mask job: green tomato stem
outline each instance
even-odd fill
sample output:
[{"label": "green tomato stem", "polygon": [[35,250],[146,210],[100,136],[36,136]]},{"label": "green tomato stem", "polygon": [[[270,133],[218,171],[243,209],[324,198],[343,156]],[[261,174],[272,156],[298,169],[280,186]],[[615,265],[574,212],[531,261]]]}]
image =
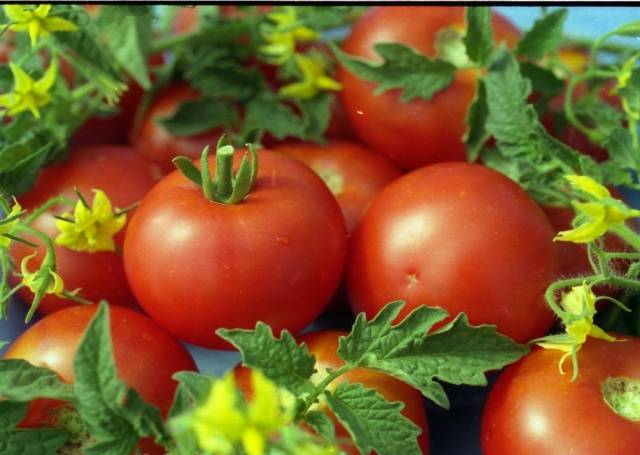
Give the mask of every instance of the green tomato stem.
[{"label": "green tomato stem", "polygon": [[59,204],[66,205],[73,207],[73,202],[68,198],[64,196],[60,195],[49,199],[41,205],[32,211],[24,220],[24,224],[29,225],[34,222],[37,218],[49,209],[54,206]]},{"label": "green tomato stem", "polygon": [[311,405],[315,403],[320,395],[325,391],[329,384],[342,375],[353,368],[353,367],[348,364],[346,364],[334,370],[333,370],[316,385],[314,393],[306,399],[301,414],[305,414],[311,406]]},{"label": "green tomato stem", "polygon": [[637,251],[640,251],[640,236],[633,230],[625,224],[621,224],[623,225],[612,228],[611,231],[631,246]]},{"label": "green tomato stem", "polygon": [[215,174],[217,194],[220,198],[227,198],[233,193],[233,165],[234,151],[233,147],[229,145],[225,145],[218,149],[216,153],[216,165]]},{"label": "green tomato stem", "polygon": [[557,304],[555,295],[557,291],[562,289],[580,285],[584,282],[588,282],[590,285],[594,285],[606,279],[603,275],[602,274],[585,277],[579,277],[560,280],[556,281],[549,285],[545,293],[545,299],[548,305],[555,314],[562,320],[567,313]]}]

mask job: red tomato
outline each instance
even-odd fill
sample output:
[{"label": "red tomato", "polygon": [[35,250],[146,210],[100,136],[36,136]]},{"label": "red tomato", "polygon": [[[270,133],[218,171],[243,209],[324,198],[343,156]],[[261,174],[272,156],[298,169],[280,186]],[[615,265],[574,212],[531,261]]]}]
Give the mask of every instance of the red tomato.
[{"label": "red tomato", "polygon": [[332,141],[324,145],[312,143],[290,142],[277,145],[272,149],[303,162],[313,169],[324,181],[337,199],[345,219],[348,231],[352,233],[374,196],[386,185],[400,176],[400,172],[383,157],[375,154],[366,148],[358,144],[344,141]]},{"label": "red tomato", "polygon": [[[465,118],[476,89],[477,71],[471,70],[458,71],[454,81],[447,89],[438,93],[429,101],[417,99],[407,102],[400,101],[401,90],[397,89],[374,95],[378,84],[360,79],[341,67],[337,77],[343,85],[341,96],[348,116],[355,131],[363,141],[387,156],[398,166],[405,169],[412,169],[435,162],[466,159],[465,148],[461,139],[466,127]],[[377,61],[381,59],[374,50],[374,44],[382,42],[396,42],[407,45],[430,57],[436,57],[436,39],[441,29],[452,28],[463,33],[465,25],[464,7],[409,6],[395,7],[384,6],[372,8],[364,14],[354,26],[343,45],[343,50],[349,54]],[[518,30],[502,16],[494,13],[493,18],[494,33],[497,42],[504,41],[510,46],[514,46],[520,36]]]},{"label": "red tomato", "polygon": [[[76,200],[75,186],[90,203],[93,199],[92,188],[102,189],[109,197],[114,207],[124,208],[139,201],[155,183],[153,166],[130,148],[124,146],[106,145],[74,149],[67,160],[50,166],[41,171],[32,189],[19,199],[24,208],[33,209],[60,193]],[[114,304],[137,307],[135,300],[127,284],[120,252],[77,252],[62,246],[55,246],[58,271],[68,289],[81,288],[81,295],[94,302],[105,299]],[[58,232],[53,215],[72,210],[66,207],[56,207],[36,219],[32,226],[55,238]],[[46,294],[37,311],[46,314],[75,305],[73,301]],[[18,265],[25,256],[33,253],[34,248],[14,241],[11,250],[11,256]],[[36,249],[37,255],[29,263],[30,270],[35,270],[44,256],[45,249],[42,245]],[[25,301],[31,301],[33,294],[24,287],[19,294]],[[124,228],[116,236],[116,241],[120,248],[124,244]]]},{"label": "red tomato", "polygon": [[[428,426],[423,398],[417,390],[399,380],[380,372],[364,368],[357,368],[343,375],[330,384],[329,389],[334,390],[341,382],[360,383],[366,387],[375,389],[391,402],[404,402],[403,414],[422,430],[422,434],[417,438],[423,454],[427,455],[429,451]],[[346,336],[348,332],[336,331],[319,331],[299,336],[297,342],[306,344],[311,354],[316,357],[316,368],[318,372],[318,381],[326,375],[326,370],[340,368],[344,363],[336,353],[340,336]],[[250,369],[240,366],[233,370],[240,389],[251,397]],[[342,426],[328,409],[326,403],[322,403],[318,406],[334,418],[338,438],[350,438],[348,431]],[[360,453],[353,447],[345,447],[348,453],[354,455]]]},{"label": "red tomato", "polygon": [[129,282],[142,307],[162,326],[180,339],[209,348],[229,348],[228,344],[215,335],[216,328],[253,328],[258,320],[270,324],[275,332],[287,329],[295,333],[312,321],[326,306],[341,277],[345,258],[346,230],[338,204],[319,178],[302,163],[263,149],[259,154],[260,166],[257,180],[248,198],[234,206],[207,201],[201,190],[177,170],[165,177],[146,196],[130,223],[124,245],[125,268]]},{"label": "red tomato", "polygon": [[637,453],[640,443],[640,421],[630,421],[617,414],[604,401],[601,388],[606,378],[623,377],[640,380],[640,363],[637,356],[640,351],[640,339],[627,337],[627,341],[612,343],[591,338],[578,353],[579,375],[575,382],[571,382],[571,374],[559,375],[558,363],[562,353],[557,351],[538,349],[504,371],[492,390],[484,410],[482,426],[483,455],[517,454],[522,455],[569,455],[628,455]]},{"label": "red tomato", "polygon": [[453,316],[464,310],[473,324],[496,324],[499,331],[521,342],[544,335],[554,317],[542,300],[547,286],[556,276],[553,231],[545,215],[532,199],[513,181],[493,170],[472,163],[438,163],[412,172],[391,183],[375,198],[352,238],[347,277],[350,302],[354,312],[364,311],[370,319],[388,302],[399,299],[407,301],[403,315],[420,305],[443,307]]},{"label": "red tomato", "polygon": [[[172,378],[173,374],[179,371],[188,370],[196,371],[196,365],[187,350],[179,343],[147,317],[137,312],[122,307],[110,306],[111,331],[115,361],[120,379],[139,392],[145,400],[159,408],[163,416],[167,415],[171,405],[177,384]],[[5,354],[5,358],[23,359],[36,366],[49,368],[58,374],[63,382],[73,383],[73,363],[76,351],[86,328],[98,307],[94,305],[85,305],[66,309],[47,316],[28,329],[13,343]],[[52,400],[34,400],[26,417],[21,426],[28,427],[55,426],[56,422],[55,408],[59,409],[63,402]],[[146,453],[164,453],[161,449],[147,441],[143,441]]]},{"label": "red tomato", "polygon": [[200,156],[202,149],[207,145],[215,145],[223,132],[222,128],[218,128],[193,136],[172,136],[158,121],[172,116],[184,102],[200,99],[200,94],[195,90],[183,84],[170,87],[159,94],[148,110],[138,131],[132,133],[131,144],[143,155],[159,165],[163,172],[167,173],[175,169],[171,161],[175,156],[186,156],[194,159]]}]

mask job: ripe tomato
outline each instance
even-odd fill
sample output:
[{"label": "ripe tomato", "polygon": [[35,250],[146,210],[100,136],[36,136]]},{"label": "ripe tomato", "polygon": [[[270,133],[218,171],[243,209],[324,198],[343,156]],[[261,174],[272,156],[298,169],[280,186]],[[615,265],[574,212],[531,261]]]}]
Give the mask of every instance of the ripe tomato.
[{"label": "ripe tomato", "polygon": [[[33,209],[58,194],[63,194],[76,201],[75,186],[90,203],[93,199],[92,189],[97,188],[106,192],[114,207],[124,208],[139,201],[155,183],[153,165],[126,146],[105,145],[74,149],[66,161],[54,164],[41,171],[32,189],[19,199],[24,208]],[[120,252],[77,252],[62,246],[55,246],[58,271],[68,289],[81,288],[81,296],[95,302],[105,299],[114,304],[138,307],[127,283]],[[73,209],[57,206],[37,218],[32,225],[53,238],[58,234],[54,216]],[[74,302],[48,294],[43,299],[37,311],[46,314],[74,305]],[[34,248],[14,241],[10,253],[17,265],[26,256],[34,252]],[[45,247],[41,246],[35,249],[36,255],[29,264],[30,270],[35,270],[44,257]],[[26,287],[18,293],[25,301],[31,301],[33,294]],[[116,243],[121,248],[124,242],[124,227],[116,236]],[[40,240],[30,238],[40,245]]]},{"label": "ripe tomato", "polygon": [[352,233],[374,196],[386,185],[400,176],[400,172],[382,156],[373,153],[365,147],[355,143],[343,141],[331,141],[324,145],[312,143],[288,142],[277,145],[272,149],[303,162],[313,169],[324,181],[337,199],[345,219],[348,232]]},{"label": "ripe tomato", "polygon": [[553,315],[543,302],[544,291],[555,275],[555,257],[552,239],[554,233],[544,213],[517,184],[501,174],[477,164],[465,163],[439,163],[412,172],[391,183],[376,196],[352,238],[347,278],[350,303],[354,312],[364,311],[370,319],[388,302],[399,299],[407,301],[402,316],[420,305],[441,306],[453,316],[464,310],[473,324],[496,324],[499,331],[521,342],[543,335],[552,323]]},{"label": "ripe tomato", "polygon": [[[429,451],[428,426],[423,398],[417,390],[399,380],[380,372],[364,368],[357,368],[343,375],[330,384],[329,389],[334,390],[341,382],[361,383],[366,387],[375,389],[391,402],[403,402],[405,406],[402,413],[422,430],[421,435],[417,438],[423,454],[427,455]],[[346,336],[347,332],[327,330],[309,333],[298,337],[298,342],[306,344],[310,353],[316,357],[316,367],[318,371],[316,378],[319,382],[326,374],[326,370],[340,368],[344,363],[336,353],[339,342],[339,337]],[[240,366],[233,371],[240,388],[251,397],[250,369]],[[319,406],[322,411],[329,413],[334,419],[338,438],[350,438],[348,432],[337,420],[328,409],[327,404],[322,402]],[[353,447],[345,447],[348,453],[353,454],[360,453]]]},{"label": "ripe tomato", "polygon": [[159,165],[163,172],[167,173],[175,169],[171,161],[175,156],[186,156],[194,159],[200,156],[201,151],[206,145],[215,144],[223,133],[222,128],[215,128],[209,131],[193,136],[172,136],[158,121],[162,119],[170,117],[177,111],[181,104],[187,101],[197,100],[201,97],[196,90],[184,85],[177,85],[170,87],[159,93],[147,111],[139,129],[132,133],[131,145],[143,155]]},{"label": "ripe tomato", "polygon": [[628,455],[637,452],[640,445],[640,421],[627,420],[614,412],[603,399],[601,388],[606,378],[623,377],[640,380],[640,363],[637,356],[640,351],[640,338],[629,338],[623,342],[610,343],[591,338],[578,353],[579,375],[575,382],[571,382],[571,374],[559,375],[558,363],[562,353],[557,351],[538,349],[504,371],[491,391],[484,410],[482,426],[482,443],[484,455],[516,454],[521,455],[569,455]]},{"label": "ripe tomato", "polygon": [[[110,306],[110,317],[114,356],[119,378],[140,393],[145,400],[159,408],[163,416],[167,415],[171,405],[177,384],[171,377],[176,372],[186,370],[196,371],[196,365],[187,350],[179,343],[147,317],[139,313],[122,307]],[[28,329],[13,343],[5,354],[5,358],[23,359],[36,366],[45,367],[55,371],[63,382],[73,383],[73,364],[76,351],[86,328],[97,309],[96,304],[69,308],[47,316]],[[38,400],[31,402],[30,409],[21,426],[30,427],[55,426],[57,421],[56,409],[60,410],[63,402],[55,400]],[[164,453],[161,449],[148,441],[142,441],[147,453]]]},{"label": "ripe tomato", "polygon": [[[127,231],[124,248],[125,271],[130,284],[141,305],[158,323],[180,339],[209,348],[229,348],[228,344],[215,335],[216,328],[253,328],[257,321],[268,322],[276,333],[285,328],[293,332],[301,330],[324,309],[340,280],[345,260],[346,230],[337,202],[319,178],[302,163],[271,151],[261,150],[259,154],[260,166],[257,179],[251,192],[245,200],[235,205],[227,205],[208,201],[197,186],[177,171],[165,177],[147,195],[133,217]],[[210,158],[210,167],[215,167],[215,160]],[[239,164],[240,151],[235,164]]]},{"label": "ripe tomato", "polygon": [[[461,140],[466,126],[465,121],[468,108],[474,96],[478,73],[473,70],[458,71],[454,82],[445,90],[436,94],[428,101],[417,99],[406,102],[401,101],[399,89],[373,95],[378,84],[362,80],[342,68],[338,72],[338,79],[343,85],[341,96],[349,119],[358,136],[366,143],[388,157],[401,168],[412,169],[435,162],[466,159],[465,148]],[[436,57],[436,43],[439,31],[448,28],[464,33],[465,21],[463,7],[406,6],[398,7],[373,7],[363,15],[353,27],[342,48],[346,53],[372,60],[381,60],[374,50],[374,44],[382,42],[396,42],[407,45],[430,57]],[[502,16],[493,13],[494,34],[497,42],[504,41],[510,46],[514,46],[520,36],[518,30]]]}]

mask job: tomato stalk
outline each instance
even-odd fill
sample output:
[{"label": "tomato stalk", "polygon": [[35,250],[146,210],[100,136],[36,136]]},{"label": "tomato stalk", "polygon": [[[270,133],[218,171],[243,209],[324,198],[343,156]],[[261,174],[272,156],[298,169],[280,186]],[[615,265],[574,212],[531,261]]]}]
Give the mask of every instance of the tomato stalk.
[{"label": "tomato stalk", "polygon": [[247,144],[249,151],[245,153],[241,160],[237,173],[233,173],[233,166],[235,150],[228,140],[226,136],[222,136],[217,144],[216,156],[215,176],[212,180],[209,164],[209,146],[205,147],[202,151],[200,161],[200,170],[196,167],[190,159],[181,156],[173,159],[174,165],[181,171],[183,175],[202,188],[205,198],[210,201],[225,204],[236,204],[242,201],[248,195],[256,180],[258,169],[258,156],[254,144]]}]

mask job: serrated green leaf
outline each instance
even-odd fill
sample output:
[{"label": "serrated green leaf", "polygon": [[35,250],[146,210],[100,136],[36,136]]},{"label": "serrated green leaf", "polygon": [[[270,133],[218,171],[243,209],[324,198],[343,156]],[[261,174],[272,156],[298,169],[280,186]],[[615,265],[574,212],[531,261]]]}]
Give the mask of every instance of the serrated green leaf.
[{"label": "serrated green leaf", "polygon": [[424,395],[446,409],[450,403],[441,385],[435,379],[455,384],[486,385],[486,371],[498,369],[517,360],[528,352],[527,348],[496,332],[494,326],[470,327],[464,312],[444,328],[432,334],[427,333],[436,323],[442,321],[448,314],[440,308],[418,307],[397,325],[391,325],[404,303],[395,302],[384,307],[376,318],[367,322],[362,314],[358,316],[350,335],[340,339],[339,356],[351,366],[372,368],[383,371],[419,389]]},{"label": "serrated green leaf", "polygon": [[72,386],[61,382],[57,374],[49,369],[37,367],[30,364],[26,361],[21,359],[5,359],[0,361],[0,396],[11,401],[27,402],[37,398],[49,398],[62,400],[72,402],[76,399]]},{"label": "serrated green leaf", "polygon": [[159,120],[160,124],[171,134],[177,136],[190,136],[206,132],[221,126],[228,126],[237,122],[237,113],[233,105],[226,101],[208,98],[203,99],[183,102],[173,116]]},{"label": "serrated green leaf", "polygon": [[205,71],[201,70],[195,75],[188,69],[185,76],[191,83],[191,85],[198,89],[204,96],[208,96],[214,98],[229,98],[239,100],[245,100],[249,99],[264,88],[264,77],[257,69],[243,67],[238,61],[236,65],[228,63],[226,64],[208,65]]},{"label": "serrated green leaf", "polygon": [[305,132],[305,125],[302,118],[297,115],[290,107],[280,101],[276,97],[264,93],[259,96],[251,100],[247,103],[243,129],[243,137],[247,137],[253,132],[257,131],[261,134],[265,133],[269,133],[279,140],[289,137],[304,138]]},{"label": "serrated green leaf", "polygon": [[286,330],[282,331],[280,339],[274,336],[270,327],[262,322],[258,322],[254,330],[230,329],[219,329],[216,333],[232,344],[241,352],[243,364],[251,368],[259,369],[268,378],[281,387],[285,388],[300,398],[314,391],[314,386],[309,380],[315,369],[315,357],[311,355],[305,345],[298,345],[292,335]]},{"label": "serrated green leaf", "polygon": [[58,449],[64,445],[68,438],[68,434],[64,431],[52,429],[42,429],[16,430],[15,428],[25,416],[29,406],[28,402],[0,401],[0,453],[4,455],[56,455]]},{"label": "serrated green leaf", "polygon": [[466,20],[467,28],[464,41],[468,57],[480,66],[484,66],[489,62],[494,46],[492,21],[491,20],[491,9],[487,6],[466,6]]},{"label": "serrated green leaf", "polygon": [[542,95],[553,97],[560,94],[564,88],[564,81],[556,76],[552,71],[529,62],[520,63],[520,70],[523,77],[531,81],[533,91]]},{"label": "serrated green leaf", "polygon": [[387,402],[383,396],[374,390],[365,388],[360,384],[341,383],[333,393],[325,391],[325,398],[332,411],[349,432],[353,440],[361,453],[367,454],[373,451],[381,455],[395,455],[399,454],[408,455],[422,453],[416,439],[420,434],[420,429],[408,419],[402,415],[403,404],[398,402],[394,403]]},{"label": "serrated green leaf", "polygon": [[102,8],[100,15],[100,24],[103,31],[108,37],[106,43],[118,62],[145,90],[149,90],[151,86],[147,63],[152,33],[152,25],[153,15],[149,6],[137,5],[129,5],[127,6]]},{"label": "serrated green leaf", "polygon": [[176,394],[169,413],[169,418],[177,416],[193,409],[195,405],[205,400],[211,390],[212,382],[211,378],[195,372],[183,371],[173,375],[173,377],[179,384],[176,390]]},{"label": "serrated green leaf", "polygon": [[335,426],[331,418],[326,413],[319,411],[308,411],[303,417],[304,422],[316,431],[316,433],[324,438],[331,443],[335,443]]},{"label": "serrated green leaf", "polygon": [[533,59],[541,59],[547,53],[555,50],[561,43],[563,39],[563,30],[564,22],[567,16],[567,10],[563,8],[551,12],[536,21],[530,30],[526,32],[518,44],[517,49],[518,55],[529,57]]},{"label": "serrated green leaf", "polygon": [[134,447],[137,442],[138,438],[131,434],[123,434],[120,438],[110,439],[105,441],[101,441],[89,447],[83,448],[83,453],[86,455],[124,455],[132,452],[132,447]]},{"label": "serrated green leaf", "polygon": [[601,165],[606,181],[610,182],[615,185],[633,186],[634,182],[632,176],[632,172],[640,169],[640,164],[634,152],[631,135],[627,129],[620,126],[612,130],[608,136],[604,145],[609,154],[610,159]]},{"label": "serrated green leaf", "polygon": [[475,96],[467,115],[467,127],[463,139],[466,145],[467,153],[467,160],[473,162],[477,160],[480,154],[481,149],[490,137],[490,134],[486,131],[485,126],[488,115],[488,107],[486,97],[486,90],[484,80],[479,79]]},{"label": "serrated green leaf", "polygon": [[105,453],[98,450],[120,450],[120,455],[131,451],[140,437],[153,436],[158,443],[165,444],[171,440],[165,429],[158,409],[144,402],[136,391],[128,388],[117,376],[109,327],[109,308],[103,301],[88,327],[78,348],[74,362],[74,386],[77,396],[77,408],[95,442],[89,453]]},{"label": "serrated green leaf", "polygon": [[446,88],[453,82],[456,69],[451,63],[436,59],[430,59],[410,47],[396,43],[379,43],[374,46],[376,52],[382,57],[383,63],[373,62],[348,55],[335,46],[333,48],[335,54],[342,65],[350,72],[358,77],[379,84],[373,94],[377,95],[387,90],[394,89],[402,89],[401,99],[406,102],[418,97],[428,101],[438,92]]},{"label": "serrated green leaf", "polygon": [[331,118],[331,105],[335,95],[330,93],[321,93],[308,100],[296,101],[301,111],[304,124],[304,139],[309,141],[324,142],[325,138],[325,133]]}]

